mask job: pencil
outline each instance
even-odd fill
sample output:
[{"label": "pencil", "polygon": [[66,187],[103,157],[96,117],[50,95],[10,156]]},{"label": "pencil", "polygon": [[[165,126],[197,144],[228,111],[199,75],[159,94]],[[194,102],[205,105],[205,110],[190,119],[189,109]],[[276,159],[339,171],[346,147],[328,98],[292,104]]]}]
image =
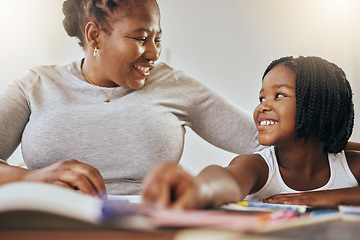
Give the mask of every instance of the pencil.
[{"label": "pencil", "polygon": [[241,201],[236,203],[238,204],[238,205],[246,207],[255,207],[268,209],[277,210],[288,210],[299,213],[305,213],[307,210],[307,206],[305,205],[297,205],[281,204],[277,204],[258,202]]}]

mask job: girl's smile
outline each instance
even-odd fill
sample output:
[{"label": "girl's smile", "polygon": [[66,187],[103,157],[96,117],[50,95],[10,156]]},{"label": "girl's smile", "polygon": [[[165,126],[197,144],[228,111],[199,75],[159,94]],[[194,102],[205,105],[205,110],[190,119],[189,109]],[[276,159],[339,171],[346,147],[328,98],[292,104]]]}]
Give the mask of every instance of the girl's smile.
[{"label": "girl's smile", "polygon": [[259,117],[258,122],[258,129],[260,128],[264,128],[270,126],[278,124],[278,121],[277,120],[262,118],[264,117]]},{"label": "girl's smile", "polygon": [[284,65],[278,65],[273,69],[264,77],[261,90],[259,96],[260,104],[254,109],[254,119],[258,132],[258,139],[260,144],[270,146],[268,145],[286,144],[290,141],[292,144],[295,140],[295,127],[296,107],[295,84],[295,74],[291,69]]}]

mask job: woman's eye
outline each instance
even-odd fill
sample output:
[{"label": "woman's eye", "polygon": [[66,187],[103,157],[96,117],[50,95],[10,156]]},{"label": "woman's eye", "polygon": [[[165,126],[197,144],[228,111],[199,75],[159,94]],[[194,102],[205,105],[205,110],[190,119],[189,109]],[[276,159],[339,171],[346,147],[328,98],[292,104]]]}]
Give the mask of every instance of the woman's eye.
[{"label": "woman's eye", "polygon": [[129,38],[141,43],[144,43],[146,41],[146,37],[129,37]]}]

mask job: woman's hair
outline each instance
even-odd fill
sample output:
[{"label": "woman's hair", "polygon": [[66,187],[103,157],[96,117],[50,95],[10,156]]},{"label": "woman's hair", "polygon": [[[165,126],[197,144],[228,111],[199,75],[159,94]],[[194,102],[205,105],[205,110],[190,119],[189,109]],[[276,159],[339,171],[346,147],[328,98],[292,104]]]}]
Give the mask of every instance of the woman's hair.
[{"label": "woman's hair", "polygon": [[65,17],[63,21],[63,25],[67,33],[70,37],[74,37],[78,38],[80,47],[84,47],[84,33],[86,24],[90,21],[96,22],[101,28],[101,30],[107,33],[111,33],[112,29],[111,27],[112,21],[112,14],[116,11],[121,10],[115,13],[121,13],[121,15],[116,16],[116,20],[120,17],[128,17],[132,15],[135,8],[143,6],[145,2],[150,2],[154,4],[158,8],[159,8],[156,0],[67,0],[63,2],[63,12]]},{"label": "woman's hair", "polygon": [[352,133],[354,122],[354,108],[352,98],[352,90],[344,72],[340,67],[319,57],[304,57],[300,56],[299,58],[285,57],[275,60],[268,66],[264,73],[262,80],[267,73],[277,65],[283,64],[296,73],[295,85],[296,99],[296,141],[304,137],[305,141],[311,137],[316,141],[324,143],[324,150],[329,153],[337,153],[345,149],[348,140]]}]

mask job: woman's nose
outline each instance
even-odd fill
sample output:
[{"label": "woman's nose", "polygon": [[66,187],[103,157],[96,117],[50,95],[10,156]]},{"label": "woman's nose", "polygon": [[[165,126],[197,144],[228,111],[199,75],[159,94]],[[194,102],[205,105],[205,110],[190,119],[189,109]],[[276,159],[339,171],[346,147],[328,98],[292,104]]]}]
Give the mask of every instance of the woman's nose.
[{"label": "woman's nose", "polygon": [[150,42],[146,47],[145,54],[144,52],[144,57],[154,62],[160,57],[161,49],[161,45],[160,43]]}]

